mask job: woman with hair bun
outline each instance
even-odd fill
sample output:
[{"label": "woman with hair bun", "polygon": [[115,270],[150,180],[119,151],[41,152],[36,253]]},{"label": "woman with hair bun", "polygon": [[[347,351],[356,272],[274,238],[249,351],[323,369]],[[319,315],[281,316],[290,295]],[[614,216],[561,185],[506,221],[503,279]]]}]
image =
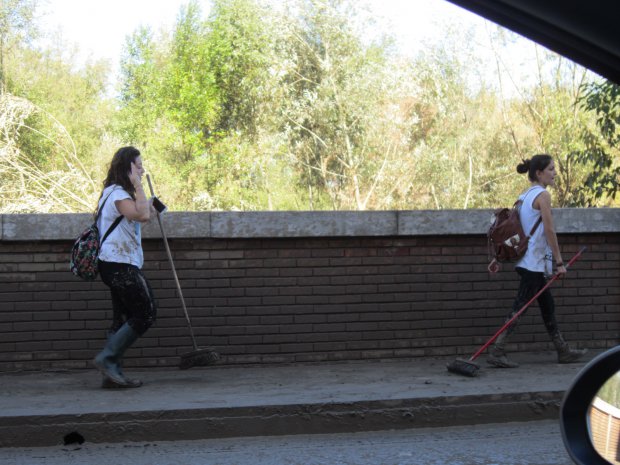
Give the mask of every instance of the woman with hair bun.
[{"label": "woman with hair bun", "polygon": [[[529,240],[528,249],[522,258],[516,263],[515,268],[520,277],[519,289],[511,311],[506,320],[510,320],[529,300],[545,286],[548,277],[552,275],[555,260],[556,272],[560,278],[567,273],[560,250],[554,225],[551,207],[551,197],[546,188],[555,184],[556,171],[553,158],[546,154],[539,154],[517,165],[517,172],[521,174],[527,173],[531,185],[519,198],[523,202],[520,209],[520,220],[524,231],[531,231],[538,220],[543,219]],[[588,349],[571,349],[564,339],[557,325],[554,302],[549,287],[537,299],[545,327],[558,353],[558,363],[569,363],[577,361],[586,353]],[[496,339],[489,352],[487,363],[498,368],[517,368],[518,364],[508,359],[505,350],[506,341],[516,328],[518,322],[518,318]],[[487,268],[492,273],[497,273],[501,267],[494,258]]]}]

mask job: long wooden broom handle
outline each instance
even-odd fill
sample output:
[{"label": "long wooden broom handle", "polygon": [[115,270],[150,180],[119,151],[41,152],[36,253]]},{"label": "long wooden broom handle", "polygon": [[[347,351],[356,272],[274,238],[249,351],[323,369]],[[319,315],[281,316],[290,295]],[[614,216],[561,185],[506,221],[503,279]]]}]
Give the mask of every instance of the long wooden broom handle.
[{"label": "long wooden broom handle", "polygon": [[[470,362],[474,360],[490,345],[526,310],[532,302],[538,298],[555,280],[559,278],[559,274],[555,273],[548,281],[520,310],[497,331],[470,359]],[[570,267],[582,254],[588,247],[582,247],[570,260],[566,265],[566,268]]]},{"label": "long wooden broom handle", "polygon": [[[184,313],[190,332],[194,350],[198,350],[198,346],[196,342],[194,333],[190,318],[187,310],[182,291],[173,260],[161,218],[160,213],[156,210],[156,214],[166,251],[171,269],[172,270]],[[149,174],[146,174],[147,181],[150,189],[151,196],[155,196],[154,192]]]}]

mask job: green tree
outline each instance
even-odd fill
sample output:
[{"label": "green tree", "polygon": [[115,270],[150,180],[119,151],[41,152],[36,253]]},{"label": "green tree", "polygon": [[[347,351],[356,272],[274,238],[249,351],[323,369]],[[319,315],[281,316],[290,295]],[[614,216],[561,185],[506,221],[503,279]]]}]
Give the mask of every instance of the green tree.
[{"label": "green tree", "polygon": [[577,104],[581,95],[581,85],[590,75],[585,69],[555,54],[546,51],[536,45],[527,49],[534,51],[530,59],[535,65],[533,73],[517,76],[513,69],[505,69],[501,51],[503,46],[501,40],[506,34],[491,37],[492,48],[495,52],[500,90],[512,83],[514,96],[502,99],[499,103],[501,118],[504,130],[504,140],[510,142],[505,147],[504,155],[496,157],[503,162],[504,167],[496,166],[496,179],[508,189],[503,189],[507,204],[521,192],[526,181],[515,173],[515,167],[520,160],[528,158],[537,153],[549,153],[554,157],[558,171],[555,188],[553,192],[555,205],[559,207],[574,206],[576,201],[575,194],[583,183],[587,170],[582,164],[576,162],[570,154],[584,148],[583,139],[578,136],[591,118]]},{"label": "green tree", "polygon": [[208,57],[207,28],[201,18],[201,11],[196,2],[190,2],[187,7],[182,9],[174,31],[171,47],[171,58],[164,72],[164,86],[162,90],[164,109],[167,115],[176,127],[186,150],[186,161],[202,153],[214,134],[219,111],[217,91]]},{"label": "green tree", "polygon": [[289,23],[286,55],[289,59],[282,84],[285,93],[282,110],[283,130],[288,140],[288,151],[298,174],[300,187],[305,191],[308,208],[365,209],[382,204],[389,204],[389,200],[402,185],[396,173],[403,143],[396,129],[403,126],[404,116],[398,103],[399,82],[390,77],[386,43],[364,43],[359,32],[367,22],[353,2],[337,0],[329,1],[309,0],[296,3],[298,14],[287,12],[288,18],[298,18],[296,23]]},{"label": "green tree", "polygon": [[522,149],[527,150],[525,158],[537,153],[549,153],[555,158],[558,174],[554,191],[554,204],[559,207],[576,206],[581,204],[575,195],[583,184],[586,173],[585,167],[576,161],[570,154],[583,149],[585,144],[579,135],[590,118],[578,107],[578,102],[581,97],[581,86],[589,74],[585,69],[557,55],[542,50],[536,45],[536,54],[538,74],[535,83],[525,95],[518,105],[517,112],[527,121],[530,131],[520,141]]},{"label": "green tree", "polygon": [[265,98],[269,96],[269,82],[274,58],[275,32],[266,19],[271,17],[270,12],[255,1],[247,0],[215,0],[208,23],[209,64],[214,76],[215,86],[218,92],[220,109],[217,130],[226,132],[241,131],[248,137],[255,137],[262,112],[265,106]]},{"label": "green tree", "polygon": [[485,64],[468,48],[475,39],[472,29],[446,25],[446,35],[441,42],[428,45],[412,62],[408,78],[416,87],[413,104],[417,116],[409,127],[409,138],[415,162],[412,174],[413,184],[409,208],[443,209],[448,208],[478,208],[498,205],[514,194],[518,180],[514,175],[515,146],[509,130],[508,103],[487,83],[481,80],[478,72]]},{"label": "green tree", "polygon": [[140,146],[146,146],[153,135],[151,131],[155,127],[159,115],[160,99],[160,84],[157,78],[163,60],[158,60],[157,52],[150,29],[142,27],[127,37],[121,60],[120,110],[117,116],[118,122],[116,130],[120,132],[123,138]]},{"label": "green tree", "polygon": [[181,10],[171,37],[155,40],[149,31],[137,31],[127,43],[123,65],[122,105],[118,127],[128,139],[147,147],[149,165],[159,176],[167,179],[167,197],[172,205],[187,208],[233,208],[237,202],[253,206],[254,200],[242,200],[244,193],[252,194],[260,184],[260,177],[255,176],[257,164],[265,164],[254,144],[265,144],[258,139],[259,118],[264,118],[270,94],[270,69],[273,59],[268,12],[254,0],[215,1],[208,19],[203,21],[197,2],[191,2]]},{"label": "green tree", "polygon": [[212,199],[204,205],[210,204],[217,208],[236,208],[253,209],[258,208],[260,192],[268,189],[264,169],[269,157],[277,157],[277,151],[264,153],[258,147],[265,147],[265,139],[273,141],[273,137],[267,133],[272,109],[273,84],[272,69],[278,61],[274,49],[277,39],[271,20],[273,16],[270,10],[254,0],[217,0],[213,4],[206,26],[206,50],[208,67],[213,79],[212,85],[216,112],[210,129],[212,136],[196,165],[199,169],[195,173],[197,186],[210,195],[202,197]]},{"label": "green tree", "polygon": [[616,197],[620,184],[620,87],[609,81],[596,81],[586,83],[582,86],[583,94],[578,101],[579,106],[595,116],[595,125],[586,126],[583,130],[581,138],[584,142],[585,148],[572,151],[569,156],[571,161],[587,168],[588,172],[584,180],[576,189],[574,205],[579,206],[596,206],[610,204]]},{"label": "green tree", "polygon": [[[31,46],[28,41],[14,39],[10,51],[3,58],[4,77],[1,110],[3,130],[0,139],[0,182],[2,210],[14,212],[86,211],[92,210],[100,187],[96,181],[100,175],[102,162],[99,152],[108,129],[108,122],[112,106],[105,96],[105,81],[108,70],[103,63],[88,63],[78,67],[73,56],[67,55],[64,44],[42,48]],[[7,37],[19,37],[24,26],[18,22],[16,31],[6,32]],[[19,14],[31,19],[34,13],[24,10]],[[21,2],[20,8],[31,8],[30,2]]]},{"label": "green tree", "polygon": [[[555,205],[615,205],[618,177],[618,92],[615,86],[594,79],[589,72],[535,46],[537,71],[523,79],[504,73],[506,49],[517,36],[493,32],[489,35],[498,81],[487,79],[488,64],[471,44],[480,38],[474,30],[445,23],[442,43],[428,44],[415,59],[398,55],[389,37],[374,39],[370,33],[372,20],[361,3],[350,0],[292,0],[284,4],[275,0],[215,0],[206,19],[195,0],[181,8],[173,29],[156,34],[143,27],[128,36],[121,61],[122,78],[116,102],[106,94],[105,82],[109,69],[103,62],[80,65],[63,44],[37,48],[28,40],[36,35],[35,0],[8,0],[0,5],[0,63],[2,132],[0,166],[0,207],[5,211],[64,211],[92,209],[108,159],[118,144],[139,145],[160,194],[173,209],[355,209],[474,208],[511,204],[525,182],[513,169],[519,161],[541,151],[553,154],[560,169]],[[505,92],[511,80],[516,91]]]},{"label": "green tree", "polygon": [[128,142],[141,147],[149,170],[159,179],[165,179],[166,183],[159,183],[159,193],[174,208],[191,208],[192,194],[196,189],[189,178],[195,170],[194,162],[203,154],[212,134],[213,122],[216,118],[217,106],[212,76],[208,66],[206,48],[206,31],[197,2],[191,2],[180,10],[177,22],[170,36],[163,34],[156,39],[148,28],[141,28],[128,37],[123,52],[121,67],[120,105],[116,126],[122,138]]},{"label": "green tree", "polygon": [[5,62],[8,54],[17,48],[29,43],[37,34],[37,30],[35,26],[34,16],[36,5],[36,0],[2,0],[0,3],[0,90],[4,92],[6,75]]}]

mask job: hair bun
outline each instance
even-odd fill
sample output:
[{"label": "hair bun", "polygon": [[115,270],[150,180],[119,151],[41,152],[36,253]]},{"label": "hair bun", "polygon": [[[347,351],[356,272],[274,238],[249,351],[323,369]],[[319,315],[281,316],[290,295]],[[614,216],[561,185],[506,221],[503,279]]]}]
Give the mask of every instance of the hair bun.
[{"label": "hair bun", "polygon": [[522,160],[522,163],[518,164],[516,169],[518,173],[523,174],[528,172],[530,167],[530,159],[526,159],[528,160]]}]

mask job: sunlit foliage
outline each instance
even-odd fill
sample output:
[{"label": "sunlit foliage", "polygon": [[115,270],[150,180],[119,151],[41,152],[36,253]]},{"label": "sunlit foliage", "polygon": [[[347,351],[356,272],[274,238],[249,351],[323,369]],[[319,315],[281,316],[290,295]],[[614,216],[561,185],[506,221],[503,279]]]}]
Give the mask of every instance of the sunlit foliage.
[{"label": "sunlit foliage", "polygon": [[80,66],[61,44],[37,46],[36,0],[4,0],[0,9],[0,212],[93,211],[107,164],[116,148],[133,143],[142,151],[146,168],[154,178],[158,195],[176,210],[323,210],[492,208],[511,204],[528,182],[514,170],[520,160],[540,152],[554,155],[560,172],[553,194],[555,206],[617,206],[619,89],[573,63],[532,44],[529,75],[517,76],[507,65],[512,44],[524,40],[487,23],[485,42],[474,28],[446,24],[443,40],[428,43],[417,56],[404,56],[394,45],[394,37],[369,35],[374,19],[362,2],[351,0],[214,0],[207,14],[192,0],[182,7],[170,31],[139,28],[128,34],[120,61],[121,74],[114,98],[106,87],[110,71],[105,63],[89,62]]}]

